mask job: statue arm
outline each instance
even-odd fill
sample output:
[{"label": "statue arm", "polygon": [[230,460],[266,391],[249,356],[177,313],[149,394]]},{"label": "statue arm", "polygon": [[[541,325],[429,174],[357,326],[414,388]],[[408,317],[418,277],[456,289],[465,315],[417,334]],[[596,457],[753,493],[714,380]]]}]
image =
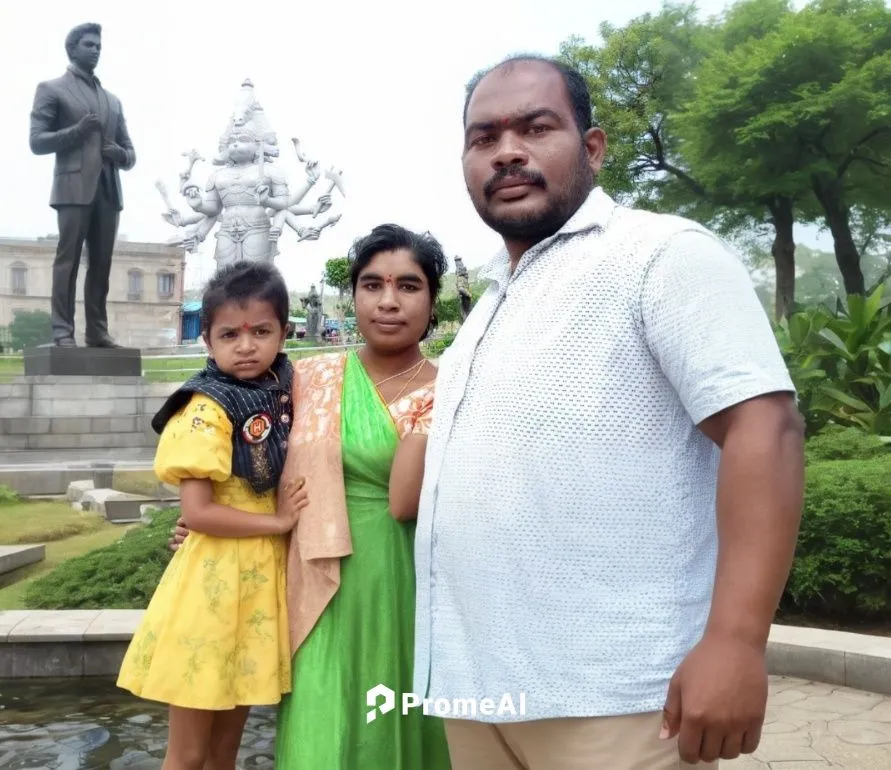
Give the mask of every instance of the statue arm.
[{"label": "statue arm", "polygon": [[[297,214],[305,212],[295,210],[295,208],[303,199],[314,185],[314,180],[309,179],[289,198],[288,205],[288,209]],[[313,210],[310,208],[309,213]]]},{"label": "statue arm", "polygon": [[288,187],[286,179],[279,174],[269,174],[269,196],[263,205],[277,212],[285,211],[289,205]]},{"label": "statue arm", "polygon": [[213,177],[207,182],[206,195],[202,196],[196,186],[189,186],[194,188],[194,194],[187,195],[187,200],[191,208],[196,212],[211,218],[217,217],[222,212],[222,203]]},{"label": "statue arm", "polygon": [[63,129],[56,129],[58,116],[58,98],[49,85],[42,83],[37,86],[32,109],[29,141],[31,150],[34,154],[41,155],[51,154],[75,148],[83,144],[85,138],[79,123]]},{"label": "statue arm", "polygon": [[135,150],[128,131],[122,108],[119,103],[118,120],[116,134],[116,143],[126,152],[126,162],[120,163],[119,167],[125,171],[133,168],[136,162],[136,157]]}]

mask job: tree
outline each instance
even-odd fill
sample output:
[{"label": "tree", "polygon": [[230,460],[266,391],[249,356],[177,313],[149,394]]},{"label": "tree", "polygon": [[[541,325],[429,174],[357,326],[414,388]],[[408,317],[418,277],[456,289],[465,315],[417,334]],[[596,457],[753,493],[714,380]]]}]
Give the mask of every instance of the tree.
[{"label": "tree", "polygon": [[794,299],[794,242],[793,237],[795,197],[765,174],[753,181],[740,171],[746,159],[735,158],[735,147],[726,139],[733,126],[716,129],[707,120],[716,109],[713,103],[699,109],[695,119],[682,117],[698,99],[700,71],[726,52],[767,34],[792,12],[787,0],[753,0],[735,5],[725,18],[708,25],[698,22],[694,5],[666,5],[658,15],[645,14],[621,29],[602,24],[603,46],[594,48],[573,37],[561,47],[561,57],[586,75],[591,86],[594,112],[609,134],[611,151],[602,176],[602,183],[609,192],[638,206],[685,215],[732,237],[739,233],[770,226],[774,232],[774,253],[778,278],[777,315],[786,315]]},{"label": "tree", "polygon": [[778,39],[777,32],[795,14],[788,0],[748,0],[734,5],[723,18],[713,24],[716,44],[697,69],[691,98],[677,116],[678,141],[684,149],[685,160],[695,172],[698,181],[714,200],[728,208],[732,215],[725,214],[724,230],[768,224],[773,232],[772,254],[776,275],[775,314],[778,319],[790,315],[795,301],[795,256],[794,225],[797,220],[815,218],[807,175],[796,170],[803,161],[800,147],[766,139],[756,150],[736,140],[742,126],[741,111],[747,116],[762,114],[783,98],[783,84],[760,72],[757,54],[767,43]]},{"label": "tree", "polygon": [[709,49],[709,31],[697,21],[695,4],[666,4],[658,15],[646,14],[633,20],[621,29],[605,22],[599,27],[603,45],[592,46],[573,36],[560,46],[560,58],[586,76],[591,92],[594,117],[606,130],[610,139],[610,149],[599,178],[604,189],[617,198],[642,207],[666,210],[674,207],[675,201],[666,201],[663,188],[666,181],[682,181],[680,192],[702,193],[701,186],[689,176],[678,153],[672,125],[672,116],[691,96],[694,84],[690,76]]},{"label": "tree", "polygon": [[[883,159],[891,148],[891,13],[880,0],[817,0],[800,11],[778,14],[772,27],[763,27],[764,34],[745,37],[738,45],[713,52],[698,71],[693,97],[681,118],[679,131],[685,143],[685,156],[706,184],[724,184],[737,177],[736,189],[758,194],[787,233],[778,237],[791,243],[791,210],[797,206],[809,219],[821,215],[833,236],[836,260],[848,294],[863,294],[865,286],[852,219],[856,209],[877,211],[891,207],[887,194],[889,163]],[[786,260],[782,277],[778,271],[778,302],[791,306],[787,283],[791,265]],[[774,0],[755,0],[736,6],[732,13],[766,7]],[[774,258],[783,259],[789,244],[781,244]]]},{"label": "tree", "polygon": [[52,339],[51,318],[49,313],[40,310],[30,311],[21,311],[14,311],[14,317],[9,327],[9,331],[13,348],[17,350],[49,343]]},{"label": "tree", "polygon": [[348,257],[330,258],[325,265],[325,283],[338,291],[337,311],[341,340],[345,332],[345,326],[344,321],[347,314],[352,312],[352,300],[349,294],[351,287],[351,265]]}]

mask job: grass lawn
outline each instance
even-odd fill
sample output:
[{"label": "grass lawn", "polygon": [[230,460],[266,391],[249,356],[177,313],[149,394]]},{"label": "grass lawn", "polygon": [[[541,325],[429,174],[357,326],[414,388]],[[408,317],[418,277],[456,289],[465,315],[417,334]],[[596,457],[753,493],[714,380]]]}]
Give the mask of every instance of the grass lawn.
[{"label": "grass lawn", "polygon": [[130,527],[110,524],[102,517],[94,513],[73,511],[65,502],[24,501],[0,506],[0,543],[6,545],[36,543],[46,543],[46,558],[42,561],[7,574],[0,576],[0,610],[25,609],[24,596],[28,586],[33,580],[49,572],[66,560],[116,542]]},{"label": "grass lawn", "polygon": [[[148,382],[183,382],[204,366],[206,359],[202,356],[184,358],[170,357],[142,358],[144,374]],[[23,357],[0,357],[0,382],[10,382],[15,378],[24,374]],[[297,340],[288,342],[286,350],[292,360],[325,352],[314,345],[309,341]]]}]

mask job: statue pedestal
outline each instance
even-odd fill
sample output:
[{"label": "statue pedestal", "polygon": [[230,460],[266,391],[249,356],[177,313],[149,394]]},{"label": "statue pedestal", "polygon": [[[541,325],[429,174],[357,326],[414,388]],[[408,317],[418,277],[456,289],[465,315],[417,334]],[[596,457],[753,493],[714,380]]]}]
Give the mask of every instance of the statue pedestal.
[{"label": "statue pedestal", "polygon": [[[0,403],[3,407],[0,417],[0,453],[23,450],[96,450],[96,457],[107,457],[110,450],[152,448],[157,445],[158,437],[150,427],[151,418],[180,383],[149,383],[142,376],[27,375],[0,384]],[[22,453],[18,458],[25,462],[27,453]]]},{"label": "statue pedestal", "polygon": [[81,347],[69,348],[53,346],[24,349],[24,372],[26,377],[41,376],[142,377],[141,354],[139,349],[119,348],[99,348]]}]

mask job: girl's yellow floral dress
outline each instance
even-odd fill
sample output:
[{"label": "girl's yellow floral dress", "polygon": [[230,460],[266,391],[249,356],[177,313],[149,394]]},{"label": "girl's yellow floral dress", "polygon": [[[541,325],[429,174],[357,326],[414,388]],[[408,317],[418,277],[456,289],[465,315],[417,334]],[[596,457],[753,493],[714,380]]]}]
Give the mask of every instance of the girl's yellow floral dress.
[{"label": "girl's yellow floral dress", "polygon": [[[283,693],[290,692],[290,661],[285,584],[285,542],[283,537],[218,538],[193,531],[174,555],[159,584],[124,658],[117,685],[140,697],[180,707],[207,710],[228,710],[237,706],[278,704]],[[155,460],[155,472],[163,482],[178,486],[183,479],[211,479],[215,502],[261,516],[275,513],[275,488],[258,495],[246,479],[233,475],[233,424],[219,403],[198,391],[170,420],[162,432]]]}]

